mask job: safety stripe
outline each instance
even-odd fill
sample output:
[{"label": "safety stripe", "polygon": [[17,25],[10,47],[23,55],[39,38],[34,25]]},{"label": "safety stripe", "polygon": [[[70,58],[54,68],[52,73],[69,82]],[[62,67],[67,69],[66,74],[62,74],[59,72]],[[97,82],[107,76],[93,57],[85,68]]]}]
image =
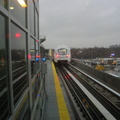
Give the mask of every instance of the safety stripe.
[{"label": "safety stripe", "polygon": [[56,92],[57,101],[58,107],[59,112],[60,120],[70,120],[70,118],[66,104],[64,98],[61,87],[60,86],[59,78],[58,77],[56,72],[55,67],[52,61],[52,67],[54,79],[55,86]]}]

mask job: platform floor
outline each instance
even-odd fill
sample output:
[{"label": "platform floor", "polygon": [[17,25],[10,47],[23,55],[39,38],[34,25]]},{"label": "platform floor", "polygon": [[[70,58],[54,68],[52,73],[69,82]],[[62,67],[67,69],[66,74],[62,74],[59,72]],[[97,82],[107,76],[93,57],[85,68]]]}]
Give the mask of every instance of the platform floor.
[{"label": "platform floor", "polygon": [[61,81],[59,79],[56,73],[56,71],[54,65],[52,61],[48,60],[47,63],[47,67],[46,84],[46,90],[48,98],[49,99],[46,99],[44,110],[43,116],[43,120],[75,120],[74,117],[73,113],[72,108],[69,101],[64,88]]}]

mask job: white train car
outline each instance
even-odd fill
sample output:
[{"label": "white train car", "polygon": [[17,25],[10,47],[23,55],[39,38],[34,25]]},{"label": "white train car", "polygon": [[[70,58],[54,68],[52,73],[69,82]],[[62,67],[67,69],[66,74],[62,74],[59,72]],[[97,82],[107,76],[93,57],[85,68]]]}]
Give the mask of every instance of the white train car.
[{"label": "white train car", "polygon": [[58,63],[59,62],[70,62],[71,60],[71,50],[68,46],[64,45],[61,45],[57,46],[54,50],[54,55],[53,56],[54,62]]}]

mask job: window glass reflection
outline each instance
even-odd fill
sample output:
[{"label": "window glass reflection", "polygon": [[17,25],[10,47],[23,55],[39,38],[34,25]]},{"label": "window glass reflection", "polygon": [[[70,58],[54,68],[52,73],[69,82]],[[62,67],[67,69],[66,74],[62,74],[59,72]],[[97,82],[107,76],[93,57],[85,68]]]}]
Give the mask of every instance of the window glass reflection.
[{"label": "window glass reflection", "polygon": [[36,1],[36,6],[39,11],[39,0]]},{"label": "window glass reflection", "polygon": [[[24,120],[30,120],[30,110],[29,106],[28,106],[24,116],[23,119]],[[29,103],[28,99],[27,102],[28,103]]]},{"label": "window glass reflection", "polygon": [[7,9],[8,1],[9,0],[0,0],[0,4]]},{"label": "window glass reflection", "polygon": [[33,77],[35,73],[35,42],[33,38],[31,38],[30,41],[30,47],[31,61],[31,77]]},{"label": "window glass reflection", "polygon": [[0,116],[1,120],[5,120],[10,116],[10,112],[9,108],[10,108],[9,104],[8,100],[9,101],[8,92],[7,79],[8,81],[7,76],[7,60],[6,58],[7,54],[5,42],[6,38],[5,35],[6,37],[6,31],[5,33],[6,29],[5,30],[6,26],[6,21],[4,17],[0,15],[0,110],[2,110],[2,112],[0,112]]},{"label": "window glass reflection", "polygon": [[36,11],[35,13],[35,17],[36,23],[35,21],[36,25],[35,29],[36,31],[36,36],[38,39],[39,29],[38,31],[39,22],[38,24],[39,19],[38,21],[38,15]]},{"label": "window glass reflection", "polygon": [[[28,6],[23,6],[16,0],[10,0],[10,10],[12,15],[20,22],[25,26],[26,26],[26,7]],[[27,0],[23,0],[25,1]],[[26,5],[26,2],[25,3]]]},{"label": "window glass reflection", "polygon": [[40,42],[36,41],[36,68],[38,71],[39,67],[39,62],[40,56],[38,52],[38,43]]},{"label": "window glass reflection", "polygon": [[15,102],[15,105],[18,100],[20,96],[26,87],[27,85],[26,70],[26,33],[12,23],[11,24],[11,32],[12,30],[11,35],[11,53],[12,57],[11,55],[12,61],[12,78],[14,82],[13,88],[14,96],[14,104]]},{"label": "window glass reflection", "polygon": [[30,0],[30,9],[31,7],[30,12],[30,30],[33,35],[35,35],[35,29],[34,31],[35,28],[35,24],[34,26],[35,19],[34,21],[35,17],[35,12],[33,0]]}]

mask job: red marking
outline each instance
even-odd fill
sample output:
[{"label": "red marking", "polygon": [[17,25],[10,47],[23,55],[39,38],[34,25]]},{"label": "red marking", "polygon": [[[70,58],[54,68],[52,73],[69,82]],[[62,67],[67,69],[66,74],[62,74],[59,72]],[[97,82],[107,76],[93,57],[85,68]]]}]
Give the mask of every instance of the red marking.
[{"label": "red marking", "polygon": [[40,58],[41,56],[40,55],[36,55],[36,58]]},{"label": "red marking", "polygon": [[21,35],[20,33],[16,33],[15,36],[16,37],[18,38],[22,36]]},{"label": "red marking", "polygon": [[32,56],[29,54],[28,55],[28,59],[31,59]]},{"label": "red marking", "polygon": [[36,42],[39,42],[39,40],[36,40]]}]

